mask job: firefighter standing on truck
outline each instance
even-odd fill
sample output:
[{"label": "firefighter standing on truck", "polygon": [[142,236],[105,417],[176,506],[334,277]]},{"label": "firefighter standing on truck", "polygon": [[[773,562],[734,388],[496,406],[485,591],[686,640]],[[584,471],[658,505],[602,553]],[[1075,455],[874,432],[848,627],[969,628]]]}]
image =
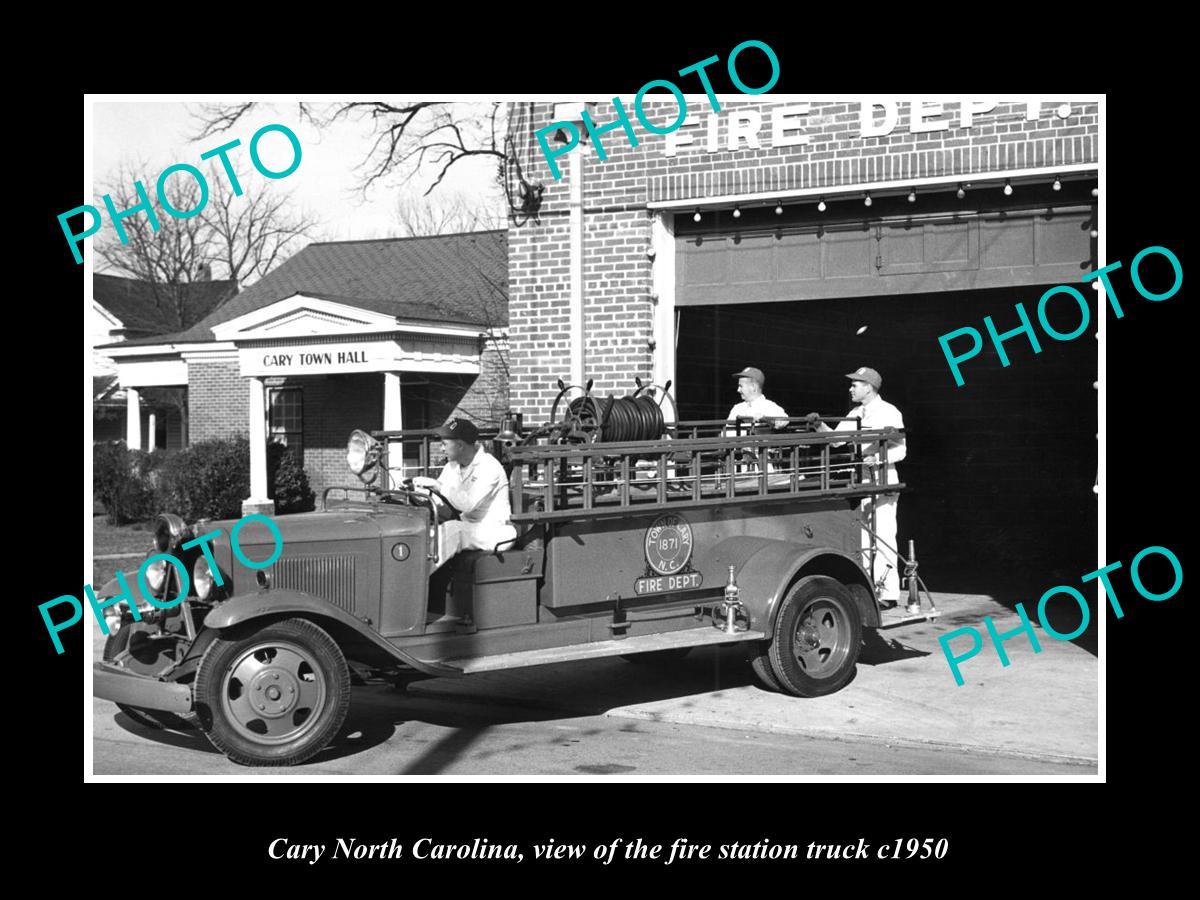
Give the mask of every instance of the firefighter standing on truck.
[{"label": "firefighter standing on truck", "polygon": [[[864,521],[869,524],[873,506],[875,516],[874,529],[879,539],[871,578],[875,584],[884,583],[878,597],[884,606],[896,606],[900,597],[900,575],[896,555],[898,494],[892,493],[864,498],[861,509]],[[833,429],[821,422],[816,429],[820,431],[856,431],[855,418],[860,418],[862,429],[879,429],[890,426],[899,429],[904,427],[902,414],[897,407],[883,399],[879,393],[882,382],[881,375],[870,367],[861,367],[844,377],[851,379],[850,400],[857,405],[847,413],[847,417]],[[888,442],[887,484],[900,482],[894,465],[906,457],[905,441],[902,437]],[[879,481],[880,450],[878,441],[862,444],[864,464],[875,482]],[[863,530],[864,569],[870,567],[871,534]],[[817,413],[810,413],[809,421],[820,421]]]}]

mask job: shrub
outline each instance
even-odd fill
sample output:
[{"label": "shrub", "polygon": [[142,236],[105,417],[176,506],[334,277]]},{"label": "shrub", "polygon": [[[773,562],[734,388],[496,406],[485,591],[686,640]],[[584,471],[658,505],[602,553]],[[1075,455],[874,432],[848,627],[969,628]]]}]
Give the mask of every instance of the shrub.
[{"label": "shrub", "polygon": [[[170,454],[159,464],[149,467],[149,480],[157,480],[157,509],[176,513],[190,523],[199,518],[228,519],[241,517],[241,502],[250,495],[250,456],[248,439],[242,435],[229,439],[216,439],[194,444],[186,449]],[[270,443],[267,450],[268,495],[275,500],[277,513],[299,512],[314,509],[315,497],[303,468],[296,462],[294,454],[281,444]]]},{"label": "shrub", "polygon": [[199,518],[227,519],[240,517],[242,501],[249,496],[249,442],[243,435],[230,439],[215,439],[194,444],[169,456],[160,469],[158,489],[158,505],[161,510],[172,512],[191,522]]},{"label": "shrub", "polygon": [[123,441],[94,443],[93,448],[93,496],[104,505],[108,523],[114,525],[144,520],[154,513],[156,504],[154,485],[156,470],[163,462],[165,455],[160,451],[150,453],[128,450]]},{"label": "shrub", "polygon": [[270,495],[275,502],[277,513],[285,513],[309,511],[315,508],[315,494],[311,489],[305,471],[297,461],[294,453],[282,444],[273,441],[267,448],[267,459],[268,481],[271,486]]}]

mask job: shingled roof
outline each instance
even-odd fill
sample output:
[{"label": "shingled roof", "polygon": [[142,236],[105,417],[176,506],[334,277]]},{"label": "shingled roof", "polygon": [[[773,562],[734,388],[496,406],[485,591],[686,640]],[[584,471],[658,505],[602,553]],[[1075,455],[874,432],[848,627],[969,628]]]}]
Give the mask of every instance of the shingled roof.
[{"label": "shingled roof", "polygon": [[[121,346],[214,341],[212,327],[267,306],[298,293],[359,306],[403,318],[486,326],[507,326],[507,308],[502,291],[507,289],[507,231],[497,230],[425,237],[312,243],[189,329],[156,338],[124,342]],[[490,308],[496,321],[490,321],[484,307]]]},{"label": "shingled roof", "polygon": [[[126,337],[142,337],[172,333],[179,330],[180,326],[172,302],[165,297],[156,300],[154,286],[145,281],[103,274],[93,274],[93,300],[121,321]],[[185,322],[192,323],[199,321],[216,309],[222,301],[236,292],[236,283],[232,281],[199,281],[180,286],[184,291],[183,297]]]}]

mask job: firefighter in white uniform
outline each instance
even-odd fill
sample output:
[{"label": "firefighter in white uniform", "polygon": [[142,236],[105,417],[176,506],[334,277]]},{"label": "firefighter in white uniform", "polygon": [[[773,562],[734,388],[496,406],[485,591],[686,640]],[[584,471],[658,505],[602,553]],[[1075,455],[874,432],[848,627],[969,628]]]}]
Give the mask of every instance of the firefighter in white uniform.
[{"label": "firefighter in white uniform", "polygon": [[[878,494],[864,499],[861,508],[864,521],[869,524],[872,502],[875,510],[875,530],[879,537],[872,580],[876,583],[883,579],[883,588],[879,596],[885,606],[895,605],[900,599],[899,565],[893,548],[897,546],[897,516],[898,494]],[[857,405],[847,413],[847,419],[861,418],[861,429],[877,429],[887,427],[904,428],[903,418],[899,409],[878,395],[883,380],[877,371],[868,367],[862,367],[845,376],[851,380],[849,392],[851,401]],[[895,484],[900,481],[894,464],[907,456],[903,437],[888,441],[887,484]],[[862,444],[865,464],[877,483],[881,477],[879,441]],[[818,431],[852,431],[857,428],[854,421],[841,421],[834,430],[823,423],[819,423]],[[870,534],[863,530],[864,569],[869,565]],[[819,418],[815,412],[809,415],[810,422]]]},{"label": "firefighter in white uniform", "polygon": [[434,572],[461,550],[476,549],[493,551],[497,544],[513,540],[517,535],[511,520],[511,508],[508,479],[500,462],[477,445],[479,434],[475,426],[466,419],[455,418],[435,431],[443,440],[448,461],[437,480],[422,475],[413,479],[414,486],[436,488],[460,513],[461,519],[442,522],[439,526],[439,552]]}]

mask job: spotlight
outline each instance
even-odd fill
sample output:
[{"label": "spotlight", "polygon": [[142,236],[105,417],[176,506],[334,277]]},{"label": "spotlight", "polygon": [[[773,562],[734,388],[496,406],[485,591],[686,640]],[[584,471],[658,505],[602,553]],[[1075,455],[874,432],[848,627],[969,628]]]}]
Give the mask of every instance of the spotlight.
[{"label": "spotlight", "polygon": [[697,223],[701,222],[701,213],[698,207],[693,216],[693,221]]},{"label": "spotlight", "polygon": [[783,215],[783,208],[782,203],[777,201],[777,204],[775,208],[775,215]]},{"label": "spotlight", "polygon": [[818,212],[822,212],[826,211],[826,204],[822,197],[817,205]]},{"label": "spotlight", "polygon": [[734,219],[740,218],[742,214],[739,207],[735,206],[732,214]]},{"label": "spotlight", "polygon": [[963,184],[959,183],[956,194],[957,198],[961,200],[965,198],[966,191],[965,190]]},{"label": "spotlight", "polygon": [[1061,180],[1056,176],[1054,181],[1052,187],[1054,191],[1061,191],[1062,187]]},{"label": "spotlight", "polygon": [[907,198],[909,203],[915,203],[917,198],[915,190],[911,190]]},{"label": "spotlight", "polygon": [[870,207],[873,201],[869,192],[866,192],[864,200],[864,206]]},{"label": "spotlight", "polygon": [[1013,190],[1010,180],[1006,179],[1004,187],[1003,192],[1005,196],[1012,196]]}]

